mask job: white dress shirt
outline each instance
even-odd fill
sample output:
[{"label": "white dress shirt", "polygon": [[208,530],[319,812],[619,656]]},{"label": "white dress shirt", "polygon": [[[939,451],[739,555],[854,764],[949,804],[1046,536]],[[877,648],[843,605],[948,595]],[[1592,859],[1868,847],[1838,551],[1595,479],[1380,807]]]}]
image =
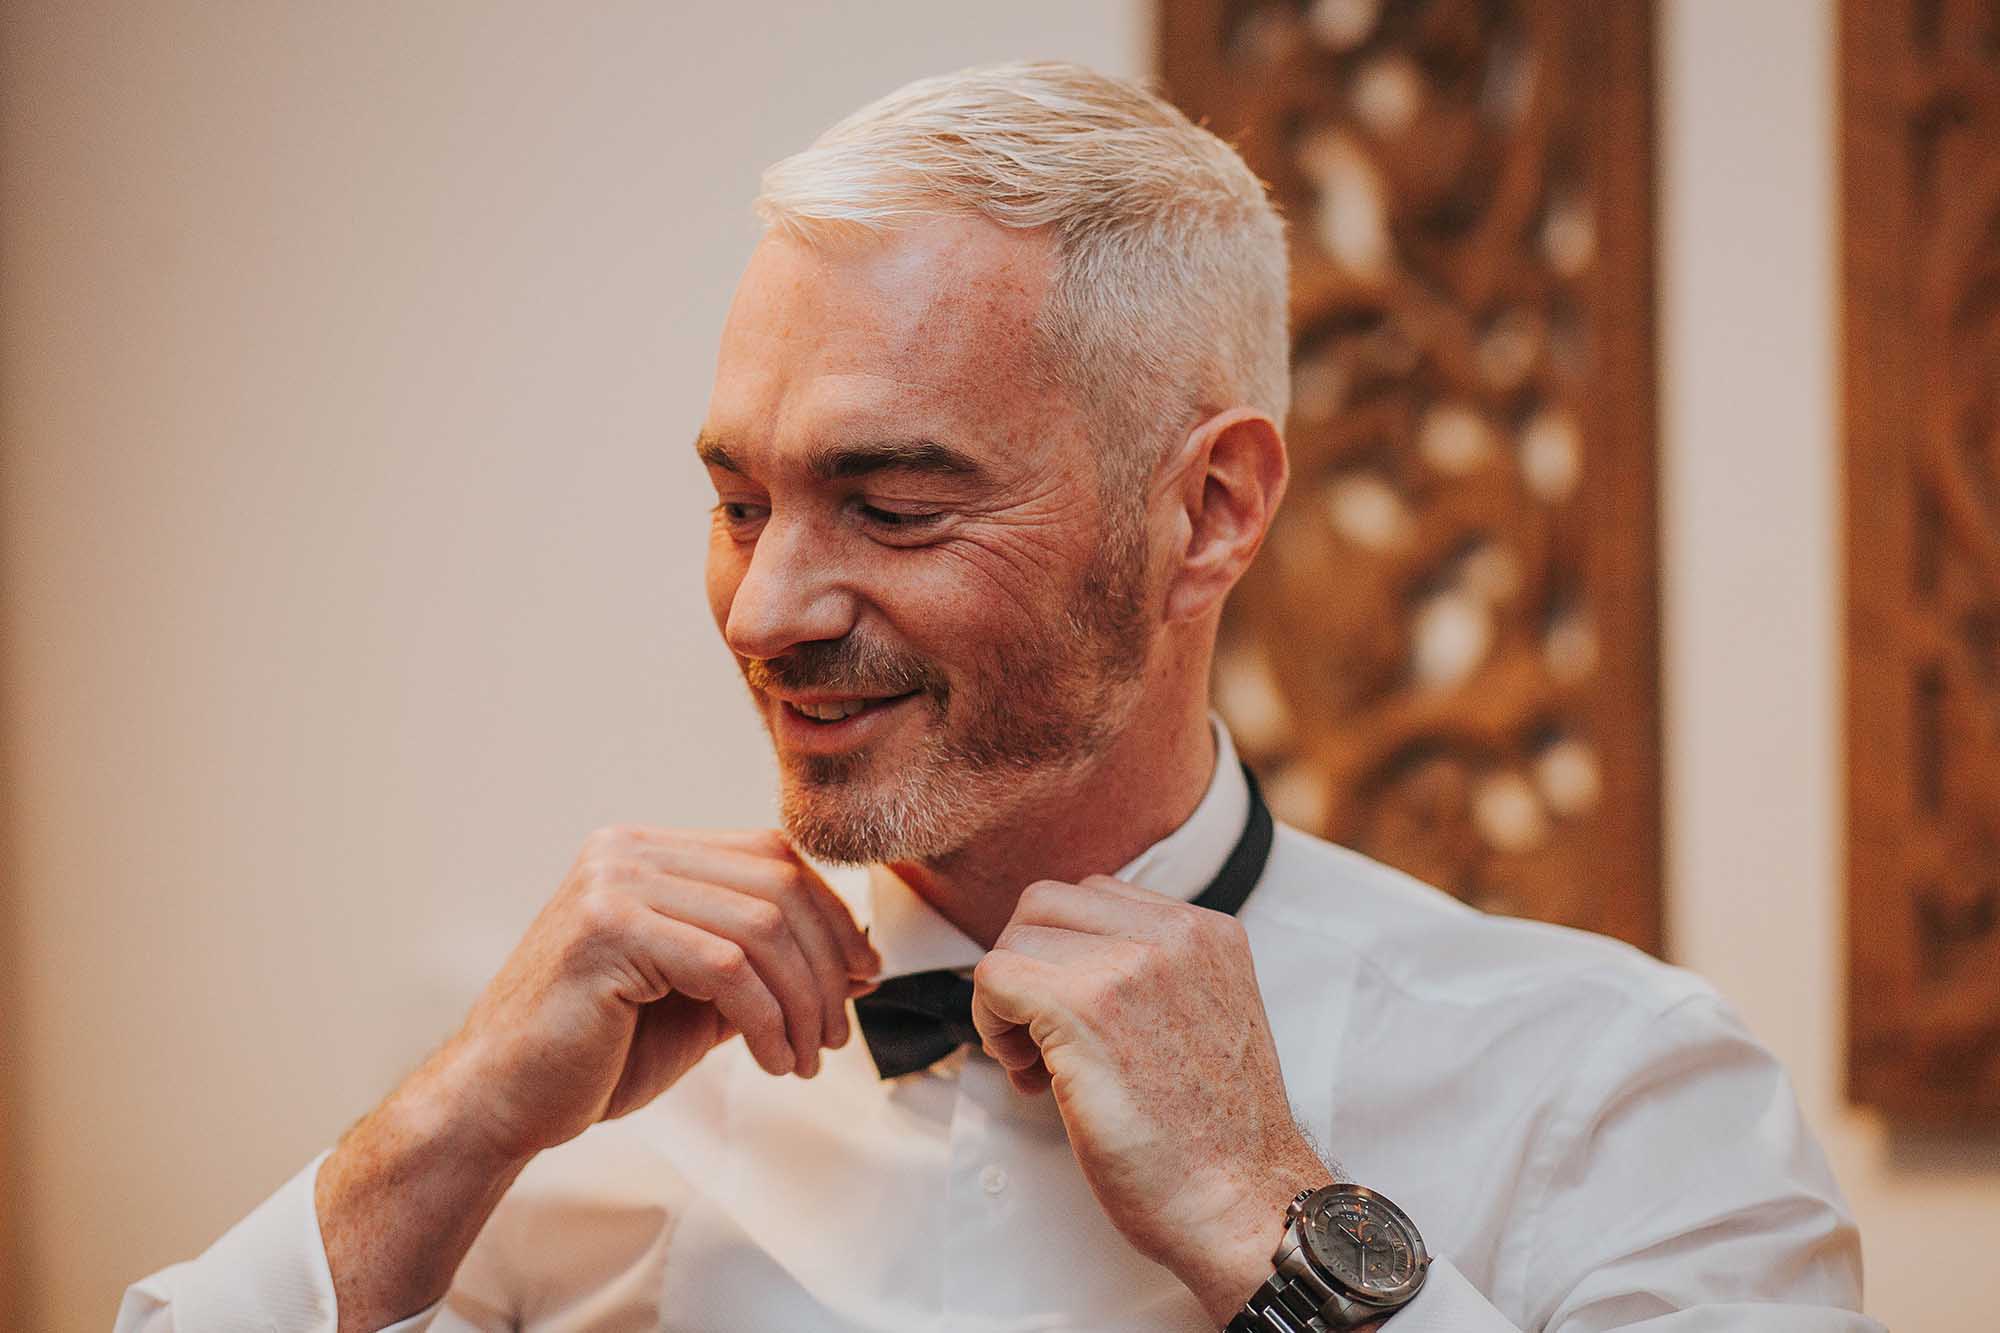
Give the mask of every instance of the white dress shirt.
[{"label": "white dress shirt", "polygon": [[[1413,1217],[1435,1257],[1425,1288],[1387,1327],[1395,1333],[1607,1330],[1879,1330],[1861,1315],[1858,1233],[1781,1069],[1702,980],[1603,937],[1483,914],[1372,860],[1280,824],[1267,869],[1241,912],[1291,1100],[1300,1121],[1352,1179],[1383,1192]],[[1170,1272],[1135,1253],[1102,1212],[1073,1158],[1052,1096],[1015,1093],[1000,1066],[971,1045],[918,1074],[879,1079],[858,1029],[811,1080],[766,1075],[737,1038],[716,1049],[649,1107],[538,1156],[509,1189],[438,1305],[393,1326],[394,1333],[516,1329],[568,1333],[587,1330],[1214,1333],[1197,1300]],[[335,1330],[335,1299],[312,1202],[321,1155],[197,1259],[161,1270],[126,1291],[118,1333]],[[829,876],[884,957],[884,976],[976,963],[984,952],[881,866]],[[1217,725],[1218,763],[1208,793],[1185,825],[1120,871],[1118,878],[1191,901],[1217,871],[1245,825],[1249,796],[1226,732]],[[1273,1246],[1293,1182],[1273,1182]]]}]

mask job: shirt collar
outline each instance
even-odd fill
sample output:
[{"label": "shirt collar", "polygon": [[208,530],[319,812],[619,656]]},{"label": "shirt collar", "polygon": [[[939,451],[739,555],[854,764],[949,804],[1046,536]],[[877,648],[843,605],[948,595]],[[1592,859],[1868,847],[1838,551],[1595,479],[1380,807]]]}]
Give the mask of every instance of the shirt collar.
[{"label": "shirt collar", "polygon": [[[1185,822],[1114,873],[1113,877],[1182,901],[1192,901],[1214,879],[1240,836],[1249,811],[1249,792],[1227,730],[1213,714],[1209,720],[1215,744],[1215,764],[1205,796]],[[970,970],[987,952],[979,943],[957,929],[885,865],[821,870],[828,882],[845,899],[883,959],[882,978],[941,968]]]}]

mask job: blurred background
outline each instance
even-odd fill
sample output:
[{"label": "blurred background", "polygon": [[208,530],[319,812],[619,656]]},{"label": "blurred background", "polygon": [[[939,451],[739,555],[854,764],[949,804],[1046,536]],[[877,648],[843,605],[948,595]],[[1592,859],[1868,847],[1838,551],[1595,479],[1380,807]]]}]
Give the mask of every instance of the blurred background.
[{"label": "blurred background", "polygon": [[[775,772],[699,591],[707,486],[691,452],[730,290],[757,234],[748,208],[761,167],[906,79],[1000,58],[1056,57],[1169,80],[1175,97],[1242,142],[1326,263],[1301,266],[1302,450],[1329,530],[1356,550],[1442,530],[1434,562],[1389,561],[1408,624],[1378,657],[1412,663],[1416,686],[1541,704],[1464,725],[1410,713],[1392,680],[1367,697],[1315,702],[1283,674],[1309,657],[1287,585],[1343,549],[1287,537],[1237,614],[1219,696],[1300,819],[1406,859],[1489,905],[1613,929],[1707,975],[1784,1060],[1862,1224],[1870,1309],[1897,1330],[1988,1328],[2000,1295],[1991,900],[1945,886],[1910,910],[1931,952],[1913,977],[1848,941],[1847,919],[1896,921],[1898,887],[1848,870],[1885,844],[1861,787],[1906,759],[1847,742],[1869,667],[1849,667],[1849,597],[1876,562],[1844,563],[1843,452],[1857,379],[1928,373],[1910,351],[1843,369],[1843,256],[1841,12],[1886,15],[1897,42],[1974,36],[1925,139],[1956,198],[2000,178],[1937,128],[1993,125],[2000,16],[1963,1],[1603,0],[1581,48],[1560,5],[1199,4],[1058,0],[979,4],[348,3],[337,6],[18,0],[0,11],[0,1151],[0,1328],[105,1329],[126,1283],[203,1248],[374,1103],[451,1030],[596,825],[770,823]],[[1468,68],[1552,148],[1533,214],[1550,277],[1534,280],[1405,225],[1429,159],[1394,152],[1399,135],[1477,160],[1447,114]],[[1483,291],[1466,371],[1367,440],[1345,433],[1353,386],[1398,365],[1451,367],[1446,300]],[[1473,477],[1489,449],[1521,450],[1525,493],[1481,512],[1512,558],[1453,536],[1451,491],[1412,492],[1402,439],[1437,473]],[[1963,693],[1957,677],[1920,675],[1914,727],[1963,773],[1993,772],[1995,751],[1938,699]],[[1504,601],[1532,602],[1548,681],[1485,688],[1509,638]],[[2000,235],[1966,216],[1967,291],[1991,291]],[[1582,660],[1558,616],[1579,588],[1604,614]],[[1372,758],[1338,749],[1343,707],[1387,739]],[[1913,1066],[1914,1024],[1950,1010],[1956,1025]],[[1315,119],[1258,89],[1333,89]],[[2000,516],[1974,562],[1994,589]],[[1508,132],[1480,178],[1508,182]],[[1908,630],[1886,611],[1863,637]]]}]

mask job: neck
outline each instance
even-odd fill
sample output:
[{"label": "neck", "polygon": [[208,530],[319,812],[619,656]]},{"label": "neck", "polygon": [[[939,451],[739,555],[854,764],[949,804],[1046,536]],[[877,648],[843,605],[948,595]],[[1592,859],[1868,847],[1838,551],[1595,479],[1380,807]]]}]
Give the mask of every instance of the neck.
[{"label": "neck", "polygon": [[921,863],[895,862],[892,867],[926,903],[962,932],[989,950],[1012,916],[1023,889],[1044,878],[1074,883],[1094,874],[1112,874],[1186,822],[1208,790],[1217,756],[1208,721],[1205,691],[1196,690],[1170,708],[1141,708],[1126,731],[1082,772],[1010,810],[1006,820],[947,857]]}]

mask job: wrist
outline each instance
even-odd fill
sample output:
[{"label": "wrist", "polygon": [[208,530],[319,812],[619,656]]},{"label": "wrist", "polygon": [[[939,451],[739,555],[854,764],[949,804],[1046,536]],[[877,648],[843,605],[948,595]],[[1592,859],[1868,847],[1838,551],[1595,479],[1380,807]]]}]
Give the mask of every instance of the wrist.
[{"label": "wrist", "polygon": [[1238,1191],[1232,1207],[1220,1214],[1189,1252],[1189,1258],[1176,1270],[1218,1328],[1224,1328],[1274,1271],[1273,1256],[1285,1231],[1287,1205],[1300,1191],[1329,1183],[1334,1175],[1303,1139],[1279,1152],[1258,1175],[1261,1184]]},{"label": "wrist", "polygon": [[470,1172],[512,1178],[541,1151],[541,1145],[530,1143],[511,1127],[508,1116],[493,1104],[495,1081],[483,1071],[479,1053],[459,1036],[433,1053],[378,1109],[405,1140],[461,1164]]},{"label": "wrist", "polygon": [[1184,1276],[1183,1280],[1200,1302],[1214,1327],[1224,1329],[1245,1306],[1258,1289],[1273,1273],[1272,1253],[1282,1232],[1282,1219],[1260,1243],[1248,1246],[1238,1245],[1215,1257],[1215,1262],[1194,1276]]},{"label": "wrist", "polygon": [[530,1158],[495,1152],[488,1134],[463,1111],[467,1104],[449,1096],[420,1070],[347,1132],[319,1170],[314,1189],[315,1213],[334,1291],[340,1333],[382,1327],[415,1314],[443,1296],[459,1264],[503,1195]]}]

